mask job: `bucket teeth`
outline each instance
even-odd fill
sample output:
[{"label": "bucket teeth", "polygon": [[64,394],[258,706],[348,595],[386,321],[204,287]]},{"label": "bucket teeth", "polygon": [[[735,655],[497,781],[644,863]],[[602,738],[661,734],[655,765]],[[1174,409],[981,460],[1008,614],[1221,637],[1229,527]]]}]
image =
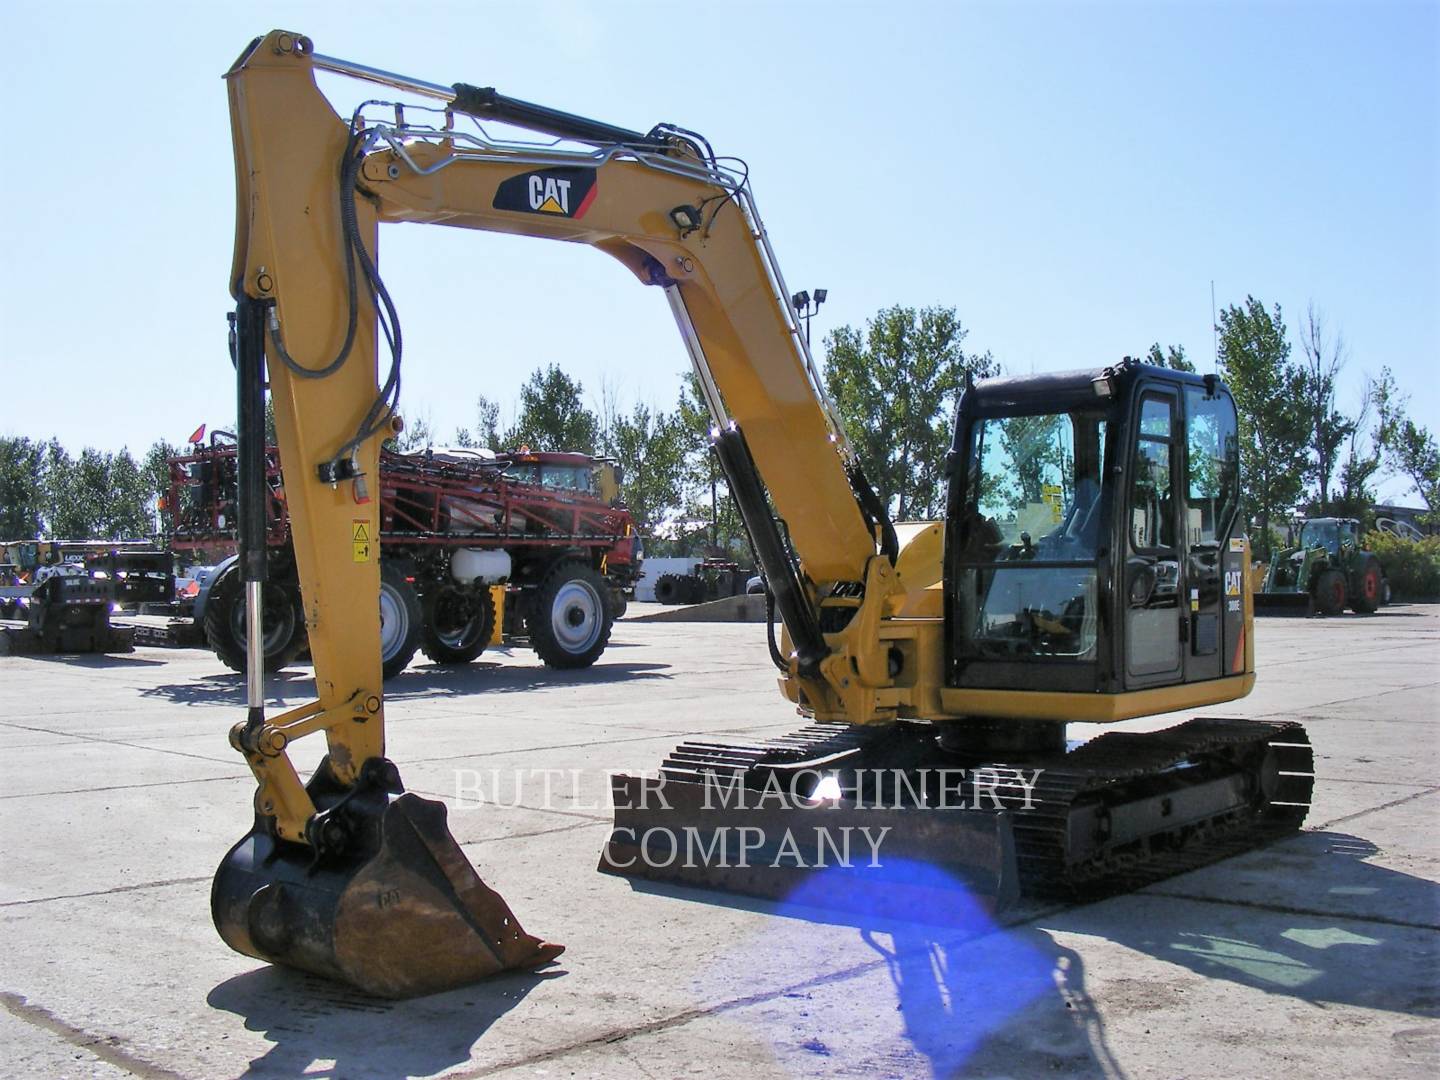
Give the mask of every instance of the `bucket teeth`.
[{"label": "bucket teeth", "polygon": [[311,849],[276,841],[259,826],[232,848],[217,871],[212,890],[212,914],[222,936],[237,952],[337,979],[380,997],[403,998],[452,989],[503,971],[535,969],[555,959],[564,949],[526,934],[504,900],[479,877],[448,830],[444,804],[408,794],[389,800],[381,812],[375,850],[351,857],[314,860]]}]

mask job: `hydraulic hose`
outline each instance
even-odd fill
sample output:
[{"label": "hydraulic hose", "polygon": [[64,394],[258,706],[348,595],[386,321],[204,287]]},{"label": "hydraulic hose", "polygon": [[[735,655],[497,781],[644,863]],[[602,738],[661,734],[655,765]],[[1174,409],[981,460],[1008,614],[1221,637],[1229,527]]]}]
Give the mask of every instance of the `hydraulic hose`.
[{"label": "hydraulic hose", "polygon": [[767,582],[767,592],[772,595],[794,644],[800,673],[809,678],[818,678],[819,664],[830,652],[821,630],[816,612],[809,599],[797,568],[781,536],[769,506],[759,474],[741,430],[732,424],[730,429],[718,433],[712,446],[723,470]]}]

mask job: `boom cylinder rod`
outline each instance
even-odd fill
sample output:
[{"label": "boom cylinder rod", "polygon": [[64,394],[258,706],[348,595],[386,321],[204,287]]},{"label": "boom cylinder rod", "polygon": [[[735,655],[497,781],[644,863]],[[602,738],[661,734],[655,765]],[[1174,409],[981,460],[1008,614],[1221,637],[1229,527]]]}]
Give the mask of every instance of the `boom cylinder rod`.
[{"label": "boom cylinder rod", "polygon": [[663,147],[666,141],[646,134],[500,94],[492,87],[478,87],[463,83],[447,86],[316,53],[311,59],[315,68],[444,101],[457,111],[482,119],[491,119],[559,137],[607,145],[619,143]]},{"label": "boom cylinder rod", "polygon": [[448,102],[454,99],[456,93],[453,87],[434,83],[335,57],[313,53],[312,60],[313,66],[317,69],[343,75]]},{"label": "boom cylinder rod", "polygon": [[235,323],[236,330],[238,518],[239,562],[244,587],[246,610],[247,703],[252,720],[262,717],[264,701],[263,585],[267,567],[264,394],[264,303],[244,296],[238,304]]}]

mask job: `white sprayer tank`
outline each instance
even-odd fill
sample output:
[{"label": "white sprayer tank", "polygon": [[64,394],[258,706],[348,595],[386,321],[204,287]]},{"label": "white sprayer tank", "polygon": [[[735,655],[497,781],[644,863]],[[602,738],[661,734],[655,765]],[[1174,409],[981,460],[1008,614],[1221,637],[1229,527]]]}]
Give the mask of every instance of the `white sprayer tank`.
[{"label": "white sprayer tank", "polygon": [[485,584],[495,584],[508,580],[512,570],[511,554],[502,550],[490,550],[471,548],[463,548],[454,552],[451,559],[451,574],[456,581],[465,584],[479,581]]}]

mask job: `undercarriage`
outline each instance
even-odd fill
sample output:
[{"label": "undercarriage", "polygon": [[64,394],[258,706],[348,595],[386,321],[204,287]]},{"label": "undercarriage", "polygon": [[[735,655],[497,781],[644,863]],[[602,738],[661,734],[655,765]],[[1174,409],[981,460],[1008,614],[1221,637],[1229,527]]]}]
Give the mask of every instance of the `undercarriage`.
[{"label": "undercarriage", "polygon": [[[1202,717],[1153,734],[1110,732],[1071,749],[1057,744],[1064,727],[1050,723],[1048,739],[1036,727],[998,756],[985,724],[857,726],[818,722],[782,738],[758,744],[682,743],[667,757],[656,776],[615,777],[615,828],[600,861],[601,871],[823,906],[949,923],[955,903],[934,903],[947,887],[997,910],[1023,897],[1087,898],[1129,890],[1271,841],[1300,828],[1308,809],[1313,781],[1313,753],[1301,725]],[[830,888],[806,887],[816,872],[826,875]]]}]

